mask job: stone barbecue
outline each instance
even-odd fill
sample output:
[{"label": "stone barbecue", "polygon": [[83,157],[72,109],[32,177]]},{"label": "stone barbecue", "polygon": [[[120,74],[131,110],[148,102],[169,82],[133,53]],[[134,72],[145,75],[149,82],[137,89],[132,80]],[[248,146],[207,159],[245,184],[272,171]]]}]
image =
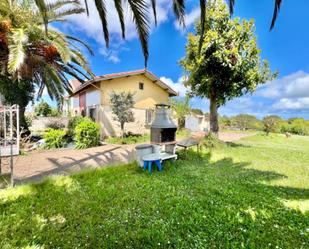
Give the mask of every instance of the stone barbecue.
[{"label": "stone barbecue", "polygon": [[152,123],[150,128],[151,130],[151,143],[154,144],[171,144],[176,143],[176,135],[177,127],[175,123],[173,121],[171,117],[171,112],[170,105],[162,104],[157,104],[156,107],[155,113],[155,117]]}]

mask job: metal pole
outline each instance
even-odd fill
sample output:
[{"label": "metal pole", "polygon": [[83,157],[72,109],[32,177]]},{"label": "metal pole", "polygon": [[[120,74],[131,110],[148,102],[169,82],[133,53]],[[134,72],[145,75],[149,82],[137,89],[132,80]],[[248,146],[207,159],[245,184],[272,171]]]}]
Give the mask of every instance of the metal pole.
[{"label": "metal pole", "polygon": [[14,179],[13,164],[13,142],[11,139],[10,155],[11,153],[10,158],[10,162],[11,178],[11,185],[13,188],[14,184]]},{"label": "metal pole", "polygon": [[11,185],[12,187],[14,186],[14,182],[13,165],[13,117],[12,106],[10,109],[10,162],[11,178]]},{"label": "metal pole", "polygon": [[17,142],[16,142],[17,144],[17,148],[19,154],[20,148],[20,130],[19,123],[20,125],[19,116],[19,105],[16,105],[16,134],[17,138],[16,136]]}]

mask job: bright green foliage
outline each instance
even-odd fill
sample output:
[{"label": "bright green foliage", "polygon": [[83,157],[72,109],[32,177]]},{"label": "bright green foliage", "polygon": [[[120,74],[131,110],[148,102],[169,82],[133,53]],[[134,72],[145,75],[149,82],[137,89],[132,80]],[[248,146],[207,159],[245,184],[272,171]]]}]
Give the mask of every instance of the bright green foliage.
[{"label": "bright green foliage", "polygon": [[287,121],[281,122],[281,132],[288,132],[293,134],[304,135],[309,135],[309,121],[302,118],[292,118],[294,119],[290,119]]},{"label": "bright green foliage", "polygon": [[44,133],[43,137],[45,141],[45,145],[44,146],[46,149],[61,148],[65,146],[66,145],[66,141],[65,138],[66,132],[65,130],[55,129],[49,129]]},{"label": "bright green foliage", "polygon": [[255,117],[255,116],[247,114],[241,114],[234,116],[231,120],[232,124],[231,125],[240,129],[240,130],[257,129],[257,130],[262,128],[262,122]]},{"label": "bright green foliage", "polygon": [[197,24],[195,34],[190,33],[188,36],[188,42],[186,46],[186,56],[179,62],[188,74],[188,78],[186,85],[190,87],[193,95],[210,99],[210,113],[211,131],[218,132],[218,124],[217,108],[225,104],[227,101],[245,94],[254,92],[258,84],[262,84],[269,80],[273,79],[276,75],[272,74],[269,68],[267,61],[261,61],[260,52],[257,44],[253,19],[249,21],[236,18],[231,19],[226,4],[220,0],[216,1],[209,1],[207,5],[206,18],[205,34],[202,39],[202,47],[199,46],[200,36],[200,24]]},{"label": "bright green foliage", "polygon": [[190,98],[187,94],[186,97],[183,99],[171,99],[171,106],[178,121],[178,128],[181,129],[185,127],[185,117],[190,113],[191,109],[189,101],[190,101]]},{"label": "bright green foliage", "polygon": [[99,124],[96,123],[87,118],[85,118],[80,122],[79,122],[75,128],[74,135],[75,145],[77,149],[83,149],[93,147],[99,145],[100,132],[99,131]]},{"label": "bright green foliage", "polygon": [[41,116],[46,117],[51,115],[52,111],[52,109],[50,105],[46,102],[42,100],[41,102],[36,105],[34,111],[36,115],[37,116]]},{"label": "bright green foliage", "polygon": [[174,162],[164,162],[162,173],[155,170],[151,176],[135,164],[124,165],[93,170],[70,176],[57,176],[41,183],[25,185],[0,191],[0,238],[0,248],[24,248],[28,245],[47,248],[178,248],[186,249],[201,248],[264,248],[307,248],[309,237],[309,164],[309,137],[294,136],[288,140],[283,136],[277,135],[268,136],[258,135],[224,147],[219,150],[215,149],[210,154],[202,153],[198,154],[190,150],[179,154],[179,159]]},{"label": "bright green foliage", "polygon": [[52,108],[50,115],[50,117],[61,117],[61,112],[56,108]]},{"label": "bright green foliage", "polygon": [[217,149],[221,148],[225,145],[222,141],[218,139],[219,138],[211,133],[210,133],[204,137],[202,141],[200,141],[199,146],[200,147],[205,149],[209,149],[211,150],[216,148]]},{"label": "bright green foliage", "polygon": [[132,144],[148,142],[150,141],[150,136],[147,134],[143,135],[131,135],[123,137],[110,137],[105,140],[105,142],[113,144]]},{"label": "bright green foliage", "polygon": [[124,137],[124,129],[125,123],[132,122],[134,122],[134,115],[132,111],[135,102],[134,101],[134,93],[128,92],[123,92],[119,93],[113,92],[110,95],[110,99],[112,111],[115,116],[115,120],[119,122],[122,133],[122,137]]},{"label": "bright green foliage", "polygon": [[69,120],[68,125],[69,136],[73,137],[74,136],[74,132],[77,125],[85,119],[88,119],[81,116],[73,116],[75,117],[71,117]]},{"label": "bright green foliage", "polygon": [[[20,79],[27,80],[30,85],[31,83],[33,88],[38,88],[38,95],[41,96],[45,87],[50,97],[62,102],[64,94],[71,91],[71,86],[69,82],[69,77],[74,77],[82,82],[84,78],[90,79],[93,76],[88,63],[82,52],[83,47],[89,47],[78,39],[64,34],[50,26],[48,30],[44,30],[42,17],[33,2],[45,2],[42,0],[25,0],[13,1],[5,0],[0,2],[0,37],[1,57],[0,64],[1,74],[13,80]],[[81,13],[85,10],[81,6],[79,1],[54,1],[48,4],[43,20],[54,25],[58,22],[63,21],[70,15]]]}]

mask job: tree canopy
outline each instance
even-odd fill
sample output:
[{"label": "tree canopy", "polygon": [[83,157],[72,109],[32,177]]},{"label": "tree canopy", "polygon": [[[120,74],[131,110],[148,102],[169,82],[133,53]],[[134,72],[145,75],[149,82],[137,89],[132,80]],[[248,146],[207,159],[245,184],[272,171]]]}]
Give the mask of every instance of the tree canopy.
[{"label": "tree canopy", "polygon": [[[245,94],[254,92],[258,84],[264,83],[276,77],[276,74],[272,73],[266,60],[262,61],[260,54],[261,52],[257,45],[253,20],[248,21],[237,18],[231,19],[227,6],[222,0],[212,1],[207,4],[207,14],[205,20],[205,34],[201,37],[201,24],[197,22],[195,34],[189,33],[186,48],[186,55],[180,62],[187,75],[187,80],[184,84],[191,89],[191,94],[201,97],[209,98],[210,102],[210,113],[211,131],[217,133],[218,131],[218,118],[217,109],[228,101],[236,97],[239,97]],[[200,39],[202,39],[201,48],[200,45]]]}]

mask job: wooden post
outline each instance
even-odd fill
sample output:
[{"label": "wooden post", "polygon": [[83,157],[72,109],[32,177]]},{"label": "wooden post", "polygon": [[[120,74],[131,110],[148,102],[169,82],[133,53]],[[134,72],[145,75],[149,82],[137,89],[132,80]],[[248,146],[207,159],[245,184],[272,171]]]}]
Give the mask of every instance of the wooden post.
[{"label": "wooden post", "polygon": [[4,123],[3,122],[4,126],[3,125],[4,129],[4,144],[3,144],[5,148],[6,144],[6,107],[4,106],[3,108],[4,120],[3,119]]}]

